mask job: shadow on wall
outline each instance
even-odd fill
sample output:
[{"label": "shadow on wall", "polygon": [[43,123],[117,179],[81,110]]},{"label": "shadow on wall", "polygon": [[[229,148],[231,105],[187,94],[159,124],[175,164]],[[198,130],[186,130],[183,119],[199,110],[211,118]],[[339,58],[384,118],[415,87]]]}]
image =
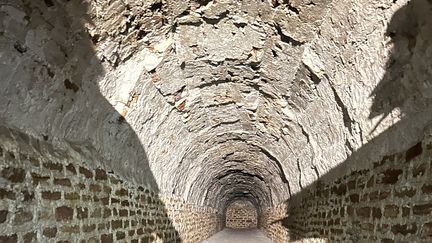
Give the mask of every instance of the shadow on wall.
[{"label": "shadow on wall", "polygon": [[[150,169],[146,153],[137,135],[121,114],[116,111],[100,92],[97,80],[105,74],[102,62],[107,60],[97,58],[94,48],[98,43],[98,37],[91,38],[85,25],[91,25],[91,17],[87,14],[88,6],[81,1],[53,0],[3,0],[0,4],[0,46],[0,71],[2,78],[2,88],[6,96],[0,99],[0,121],[10,128],[16,119],[22,121],[15,127],[19,130],[29,130],[33,135],[44,129],[44,134],[35,134],[48,142],[59,144],[66,143],[79,152],[96,151],[109,165],[104,166],[124,176],[128,174],[127,170],[142,170],[144,179],[139,184],[144,184],[155,192],[159,191]],[[161,212],[153,212],[164,218],[164,228],[142,225],[146,232],[155,235],[164,242],[176,242],[181,240],[165,210]],[[151,204],[164,205],[157,197]],[[125,160],[108,162],[110,159],[118,157]],[[166,234],[167,230],[174,233]]]},{"label": "shadow on wall", "polygon": [[[388,61],[386,74],[372,93],[374,100],[370,115],[370,119],[382,115],[383,119],[397,109],[403,114],[401,120],[356,151],[344,162],[323,176],[316,182],[290,198],[287,202],[288,216],[281,221],[282,226],[287,230],[291,240],[304,240],[315,238],[333,241],[356,242],[367,240],[386,242],[394,242],[400,239],[409,240],[417,240],[432,236],[428,229],[427,218],[431,216],[426,205],[432,206],[429,197],[421,194],[425,187],[421,183],[432,183],[431,175],[424,177],[426,165],[422,164],[413,169],[412,159],[422,153],[424,149],[420,143],[412,145],[429,134],[427,130],[432,121],[432,24],[430,18],[432,14],[432,0],[412,0],[396,12],[389,25],[387,33],[395,46]],[[368,159],[400,146],[407,148],[407,153],[385,156],[381,162],[376,163]],[[414,142],[406,139],[414,137],[420,139]],[[278,220],[274,224],[280,224]]]},{"label": "shadow on wall", "polygon": [[390,37],[393,44],[393,49],[390,57],[387,63],[387,70],[384,76],[371,95],[374,99],[369,118],[373,118],[382,115],[382,120],[387,116],[397,107],[404,116],[404,119],[410,119],[410,115],[423,111],[429,107],[432,96],[432,72],[430,59],[432,54],[427,52],[428,48],[432,43],[432,36],[429,17],[430,19],[432,1],[428,0],[413,0],[396,12],[392,18],[389,24],[386,35]]}]

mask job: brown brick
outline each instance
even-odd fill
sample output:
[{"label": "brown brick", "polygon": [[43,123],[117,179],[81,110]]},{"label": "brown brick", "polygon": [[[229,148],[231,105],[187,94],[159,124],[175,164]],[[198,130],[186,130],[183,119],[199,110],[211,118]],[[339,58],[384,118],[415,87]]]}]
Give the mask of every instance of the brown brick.
[{"label": "brown brick", "polygon": [[128,190],[126,189],[122,188],[118,190],[115,192],[115,195],[120,196],[128,196]]},{"label": "brown brick", "polygon": [[131,227],[135,227],[138,223],[136,220],[131,220]]},{"label": "brown brick", "polygon": [[16,225],[20,225],[28,222],[32,220],[33,219],[33,215],[32,212],[26,210],[22,208],[19,208],[15,213],[14,224]]},{"label": "brown brick", "polygon": [[63,206],[56,208],[55,213],[57,221],[72,220],[73,216],[73,209],[67,206]]},{"label": "brown brick", "polygon": [[83,228],[83,232],[87,232],[88,234],[88,232],[92,232],[96,230],[96,225],[94,224],[92,225],[84,225]]},{"label": "brown brick", "polygon": [[348,190],[352,190],[355,189],[356,185],[356,181],[354,180],[352,180],[348,182],[347,185]]},{"label": "brown brick", "polygon": [[422,153],[422,145],[420,141],[419,143],[418,143],[409,149],[407,151],[405,155],[406,159],[407,162],[413,159]]},{"label": "brown brick", "polygon": [[61,231],[67,233],[80,233],[80,227],[77,225],[64,225],[61,227]]},{"label": "brown brick", "polygon": [[120,200],[116,198],[111,198],[111,204],[116,204],[120,202]]},{"label": "brown brick", "polygon": [[347,191],[347,188],[345,184],[342,184],[338,186],[334,186],[332,189],[332,193],[333,193],[340,196],[343,195],[345,195]]},{"label": "brown brick", "polygon": [[99,192],[101,192],[101,186],[100,186],[96,184],[92,184],[89,186],[89,190],[96,193]]},{"label": "brown brick", "polygon": [[107,180],[107,178],[108,178],[105,170],[98,168],[97,170],[96,168],[95,175],[95,180]]},{"label": "brown brick", "polygon": [[115,242],[113,240],[113,235],[111,234],[105,234],[101,235],[101,243],[111,243]]},{"label": "brown brick", "polygon": [[125,239],[126,235],[125,232],[121,231],[118,231],[116,234],[116,240],[119,241],[117,240],[121,240]]},{"label": "brown brick", "polygon": [[0,199],[4,199],[7,198],[5,199],[15,200],[16,198],[14,192],[3,188],[0,188]]},{"label": "brown brick", "polygon": [[102,204],[106,206],[107,205],[109,205],[110,199],[109,197],[103,197],[105,198],[100,198],[100,200],[102,203]]},{"label": "brown brick", "polygon": [[432,236],[432,222],[427,222],[429,223],[425,223],[422,227],[421,234],[421,236],[425,237],[429,237]]},{"label": "brown brick", "polygon": [[37,242],[37,233],[35,232],[30,232],[26,233],[23,237],[23,243],[26,243]]},{"label": "brown brick", "polygon": [[414,205],[413,210],[413,214],[418,215],[423,215],[430,214],[432,211],[432,203],[428,203],[424,204],[420,204]]},{"label": "brown brick", "polygon": [[44,165],[43,166],[48,169],[53,170],[60,172],[64,171],[63,170],[63,165],[58,163],[50,162],[46,162],[42,164]]},{"label": "brown brick", "polygon": [[8,167],[7,167],[2,170],[1,175],[4,178],[14,183],[20,183],[24,182],[26,174],[25,170],[20,168]]},{"label": "brown brick", "polygon": [[77,218],[80,219],[84,219],[88,218],[88,208],[85,208],[79,207],[76,209],[77,213]]},{"label": "brown brick", "polygon": [[52,191],[45,191],[41,192],[41,195],[43,199],[48,200],[59,200],[61,198],[61,194],[60,192]]},{"label": "brown brick", "polygon": [[[146,236],[142,238],[141,237],[141,242],[148,243],[153,242],[153,237],[151,236]],[[326,235],[328,234],[327,232]]]},{"label": "brown brick", "polygon": [[84,175],[87,178],[91,178],[93,177],[93,173],[88,169],[84,167],[80,166],[79,169],[80,174]]},{"label": "brown brick", "polygon": [[18,242],[18,239],[17,234],[14,234],[10,235],[0,235],[0,242],[3,243],[14,243]]},{"label": "brown brick", "polygon": [[400,169],[387,169],[387,170],[381,173],[382,179],[381,177],[380,183],[385,184],[394,184],[399,180],[399,176],[404,172]]},{"label": "brown brick", "polygon": [[114,220],[112,221],[111,222],[111,227],[114,231],[114,229],[122,228],[123,222],[122,224],[122,220]]},{"label": "brown brick", "polygon": [[65,193],[64,197],[65,197],[66,200],[78,200],[80,199],[80,195],[76,192],[72,192],[70,193]]},{"label": "brown brick", "polygon": [[422,192],[428,194],[432,194],[432,184],[424,184],[422,187]]},{"label": "brown brick", "polygon": [[357,208],[356,211],[357,216],[365,218],[368,218],[370,216],[371,208],[369,207],[360,207],[362,208]]},{"label": "brown brick", "polygon": [[399,207],[395,205],[386,205],[384,209],[384,216],[390,218],[394,218],[398,216],[399,212]]},{"label": "brown brick", "polygon": [[6,210],[0,210],[0,224],[4,223],[5,222],[6,222],[8,214],[8,211]]},{"label": "brown brick", "polygon": [[103,214],[103,218],[107,218],[111,216],[111,209],[107,208],[104,208]]},{"label": "brown brick", "polygon": [[49,179],[49,177],[47,176],[43,176],[36,173],[31,173],[32,181],[33,181],[33,185],[37,185],[48,181]]},{"label": "brown brick", "polygon": [[378,219],[382,217],[382,213],[380,208],[372,208],[372,218],[377,219]]},{"label": "brown brick", "polygon": [[59,185],[64,186],[71,187],[72,185],[69,179],[65,178],[54,178],[54,183],[55,185]]},{"label": "brown brick", "polygon": [[381,243],[394,243],[394,240],[390,239],[389,239],[385,238],[387,239],[383,239],[382,238]]},{"label": "brown brick", "polygon": [[43,235],[46,237],[50,238],[54,238],[57,234],[57,228],[55,227],[51,227],[49,228],[45,228],[43,231]]},{"label": "brown brick", "polygon": [[353,194],[349,195],[349,198],[351,203],[358,203],[359,201],[359,195],[356,193],[357,194]]},{"label": "brown brick", "polygon": [[124,209],[120,209],[119,212],[119,216],[122,217],[127,217],[128,215],[128,210]]},{"label": "brown brick", "polygon": [[413,223],[410,225],[404,224],[406,225],[397,224],[392,226],[391,231],[395,234],[400,234],[404,235],[411,234],[415,235],[417,231],[417,225]]},{"label": "brown brick", "polygon": [[90,195],[82,195],[81,199],[82,197],[82,201],[89,202],[87,201],[92,201],[92,196]]}]

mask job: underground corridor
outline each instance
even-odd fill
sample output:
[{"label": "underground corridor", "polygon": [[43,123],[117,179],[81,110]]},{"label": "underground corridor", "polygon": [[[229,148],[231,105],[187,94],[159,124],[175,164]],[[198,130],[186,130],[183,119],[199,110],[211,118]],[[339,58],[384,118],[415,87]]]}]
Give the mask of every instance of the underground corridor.
[{"label": "underground corridor", "polygon": [[108,243],[112,242],[155,243],[196,243],[377,242],[384,243],[432,241],[432,1],[426,0],[144,0],[0,0],[0,243],[36,242],[71,243]]}]

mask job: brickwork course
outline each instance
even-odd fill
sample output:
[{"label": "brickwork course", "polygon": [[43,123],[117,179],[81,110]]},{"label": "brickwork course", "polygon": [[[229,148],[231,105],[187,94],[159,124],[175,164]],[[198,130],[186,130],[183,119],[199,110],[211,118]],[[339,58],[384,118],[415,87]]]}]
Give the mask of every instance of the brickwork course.
[{"label": "brickwork course", "polygon": [[245,232],[254,232],[275,242],[432,242],[432,176],[431,172],[432,94],[432,2],[428,0],[306,0],[116,0],[104,1],[82,0],[0,0],[0,242],[175,242],[198,243],[217,234],[246,237]]},{"label": "brickwork course", "polygon": [[237,229],[250,229],[257,228],[257,221],[258,217],[256,209],[251,203],[241,201],[237,201],[232,203],[228,206],[225,214],[226,222],[225,226],[228,228]]}]

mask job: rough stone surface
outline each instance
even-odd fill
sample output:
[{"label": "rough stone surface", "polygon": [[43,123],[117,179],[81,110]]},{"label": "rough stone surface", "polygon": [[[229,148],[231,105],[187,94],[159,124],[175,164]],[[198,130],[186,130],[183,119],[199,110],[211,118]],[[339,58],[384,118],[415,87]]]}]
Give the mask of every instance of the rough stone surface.
[{"label": "rough stone surface", "polygon": [[234,199],[246,199],[263,208],[280,203],[335,167],[364,145],[397,122],[400,128],[387,136],[395,136],[380,147],[372,149],[366,154],[373,159],[405,148],[420,138],[422,129],[430,119],[429,107],[431,90],[430,45],[430,4],[427,0],[403,1],[304,1],[157,1],[112,1],[108,2],[18,1],[13,0],[1,5],[1,64],[2,82],[0,116],[3,122],[63,148],[74,148],[103,157],[107,167],[116,171],[130,180],[146,184],[165,194],[175,194],[193,203],[222,209]]},{"label": "rough stone surface", "polygon": [[[352,170],[339,174],[339,178],[327,183],[319,180],[300,193],[295,195],[286,202],[277,207],[266,209],[261,218],[261,226],[272,240],[277,243],[297,241],[302,242],[363,242],[367,241],[398,242],[430,242],[432,238],[430,230],[432,211],[432,193],[419,190],[432,181],[432,173],[431,161],[432,151],[432,131],[428,131],[424,141],[415,145],[403,153],[397,153],[389,156],[381,161],[373,163],[365,161],[370,167],[362,170]],[[389,169],[402,171],[401,175],[389,183],[380,180]],[[423,176],[416,176],[415,169],[419,167],[427,168]],[[414,157],[409,156],[411,150],[420,147],[422,152]],[[410,158],[409,162],[405,161]]]},{"label": "rough stone surface", "polygon": [[[135,242],[180,242],[193,243],[200,242],[214,234],[223,227],[223,217],[214,209],[206,207],[197,207],[175,196],[168,197],[160,195],[151,189],[128,182],[120,182],[124,179],[112,172],[106,171],[102,168],[94,168],[88,165],[86,161],[92,161],[92,158],[65,153],[59,154],[58,149],[55,154],[50,144],[37,140],[19,132],[1,127],[0,142],[1,151],[7,151],[8,157],[5,153],[0,156],[0,171],[10,171],[11,166],[15,167],[14,171],[23,170],[25,174],[39,175],[6,184],[0,184],[0,190],[8,190],[15,195],[14,201],[6,197],[0,198],[0,242],[100,242],[116,242],[120,241]],[[56,168],[61,168],[72,165],[81,171],[85,171],[84,175],[73,173],[63,170],[51,170],[36,166],[30,160],[45,164],[50,163]],[[0,181],[9,180],[10,173],[0,174]],[[38,179],[43,176],[48,177],[44,183],[34,183],[34,178]],[[104,180],[94,180],[85,174],[95,174]],[[66,175],[69,183],[56,183],[56,181],[63,180]]]},{"label": "rough stone surface", "polygon": [[[372,161],[382,161],[387,156],[405,151],[403,163],[412,163],[426,148],[417,146],[431,122],[432,77],[432,4],[430,0],[348,0],[344,1],[324,0],[150,0],[74,1],[52,0],[2,0],[0,4],[0,134],[19,144],[30,144],[44,159],[25,158],[27,151],[11,151],[8,140],[3,140],[0,154],[5,161],[24,161],[35,170],[1,164],[0,199],[5,203],[44,200],[60,207],[65,200],[89,202],[94,199],[93,194],[106,193],[115,197],[98,198],[100,203],[131,205],[116,197],[126,197],[136,190],[128,187],[105,192],[104,183],[120,185],[127,183],[182,202],[189,206],[212,211],[203,218],[211,222],[204,232],[213,232],[227,206],[237,200],[250,201],[262,217],[296,195],[302,195],[316,181],[331,183],[348,171],[372,170]],[[394,197],[404,201],[431,190],[432,181],[415,188],[409,184],[390,190],[372,191],[366,196],[358,192],[348,195],[346,203],[378,202]],[[331,188],[332,193],[340,197],[363,185],[369,190],[375,185],[391,188],[406,177],[406,169],[389,167],[362,181]],[[364,218],[419,216],[431,210],[426,201],[422,204],[398,206],[397,213],[391,205],[378,209],[374,205],[352,208],[351,212]],[[40,217],[52,219],[56,213],[47,210],[31,217],[24,211],[4,207],[8,214],[5,220],[14,227],[22,227]],[[400,222],[390,227],[378,226],[396,235],[430,235],[429,226],[417,227]],[[104,231],[104,242],[117,241],[129,238],[127,231],[113,233]],[[425,163],[412,168],[412,178],[421,178],[429,173]],[[65,163],[50,158],[54,155],[61,157],[90,158],[83,165],[76,160]],[[71,224],[64,228],[58,228],[58,234],[75,234],[82,225]],[[80,211],[73,206],[72,219],[88,219],[92,212]],[[26,237],[9,231],[0,237],[12,241]],[[360,230],[377,230],[378,225],[367,223]],[[27,239],[34,239],[34,229],[25,232]],[[114,216],[126,217],[126,212],[117,210]],[[118,175],[118,180],[111,180],[108,171]],[[101,223],[96,229],[103,231],[108,227]],[[42,188],[46,190],[34,192],[31,188]]]}]

